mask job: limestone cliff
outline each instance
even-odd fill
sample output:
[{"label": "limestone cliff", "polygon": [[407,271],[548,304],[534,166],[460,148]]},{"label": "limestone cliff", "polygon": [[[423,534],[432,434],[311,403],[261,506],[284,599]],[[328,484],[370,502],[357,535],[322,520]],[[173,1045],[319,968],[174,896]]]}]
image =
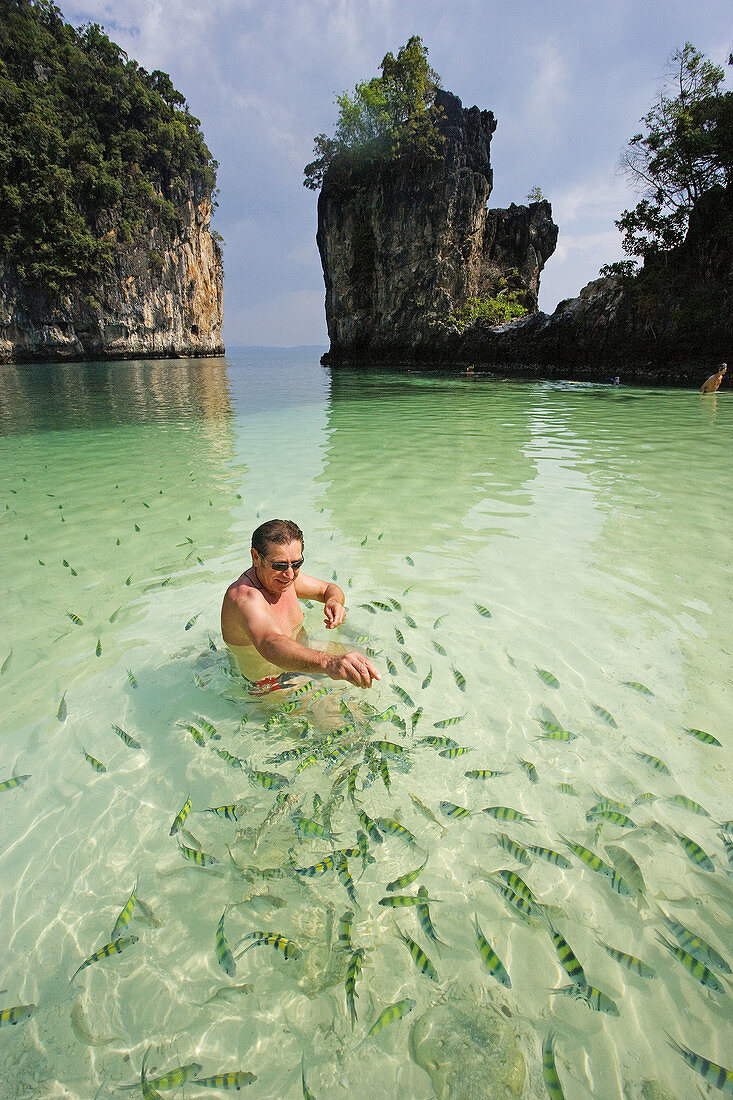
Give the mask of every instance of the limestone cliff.
[{"label": "limestone cliff", "polygon": [[699,384],[718,361],[733,361],[733,187],[717,187],[702,196],[692,211],[685,240],[681,245],[648,261],[638,276],[632,279],[608,278],[591,281],[576,298],[561,302],[551,316],[539,313],[494,329],[479,322],[459,333],[454,325],[436,329],[429,359],[433,362],[455,362],[507,369],[513,374],[603,380],[619,374],[623,381]]},{"label": "limestone cliff", "polygon": [[11,266],[0,262],[0,362],[182,356],[208,356],[224,354],[221,336],[223,276],[221,249],[210,233],[211,194],[193,187],[177,209],[182,229],[172,237],[163,231],[150,214],[135,246],[117,247],[109,270],[93,288],[75,289],[55,299],[24,286]]},{"label": "limestone cliff", "polygon": [[489,293],[499,278],[510,276],[512,288],[524,291],[529,308],[536,309],[540,272],[556,245],[557,227],[552,223],[550,203],[542,201],[526,207],[512,205],[507,211],[486,208],[493,184],[489,145],[497,123],[491,111],[463,108],[458,98],[444,91],[436,92],[436,124],[443,139],[443,156],[428,171],[412,172],[403,165],[388,162],[345,184],[341,174],[327,170],[318,201],[318,243],[326,287],[326,315],[330,343],[329,362],[377,356],[396,359],[432,355],[436,327],[468,299]]}]

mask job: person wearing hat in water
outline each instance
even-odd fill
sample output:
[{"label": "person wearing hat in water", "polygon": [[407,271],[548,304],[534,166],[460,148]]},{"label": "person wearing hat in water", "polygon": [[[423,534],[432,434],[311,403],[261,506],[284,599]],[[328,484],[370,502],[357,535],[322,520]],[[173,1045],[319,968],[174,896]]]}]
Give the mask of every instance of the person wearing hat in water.
[{"label": "person wearing hat in water", "polygon": [[727,369],[727,365],[724,361],[719,367],[718,370],[707,379],[700,388],[700,393],[713,393],[717,391],[720,386]]}]

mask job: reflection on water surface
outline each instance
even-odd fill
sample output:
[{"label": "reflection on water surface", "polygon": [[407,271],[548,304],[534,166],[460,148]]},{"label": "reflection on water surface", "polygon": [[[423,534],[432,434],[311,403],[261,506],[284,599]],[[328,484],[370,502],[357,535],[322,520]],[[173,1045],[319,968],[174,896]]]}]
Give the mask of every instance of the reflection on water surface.
[{"label": "reflection on water surface", "polygon": [[[147,1046],[149,1078],[195,1060],[202,1078],[221,1072],[256,1074],[252,1095],[299,1096],[303,1055],[308,1086],[316,1096],[544,1096],[542,1046],[553,1031],[558,1078],[567,1097],[689,1096],[706,1081],[685,1050],[730,1068],[731,877],[725,839],[733,817],[728,569],[731,492],[725,469],[731,402],[690,393],[322,369],[312,348],[204,360],[0,367],[1,543],[6,582],[2,665],[4,780],[29,775],[0,791],[5,843],[0,921],[6,942],[5,1007],[37,1004],[37,1012],[2,1031],[2,1095],[87,1098],[137,1080]],[[246,566],[251,529],[274,514],[294,518],[305,531],[308,570],[342,585],[350,609],[342,640],[375,652],[383,682],[369,694],[321,681],[300,697],[252,700],[228,673],[218,628],[221,592]],[[709,943],[708,980],[690,959],[684,928]],[[414,898],[424,886],[429,910],[383,903],[393,892]],[[318,608],[305,610],[314,639],[326,641]],[[115,942],[111,933],[134,890],[132,915]],[[126,941],[79,972],[73,971],[107,945]],[[352,1031],[346,991],[348,975],[357,1018]],[[341,918],[351,909],[351,948]]]}]

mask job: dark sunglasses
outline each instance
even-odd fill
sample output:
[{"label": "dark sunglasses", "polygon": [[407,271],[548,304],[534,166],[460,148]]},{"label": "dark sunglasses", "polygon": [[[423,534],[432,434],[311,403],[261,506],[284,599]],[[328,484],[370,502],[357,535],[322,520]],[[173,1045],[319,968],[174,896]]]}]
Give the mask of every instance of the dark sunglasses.
[{"label": "dark sunglasses", "polygon": [[280,572],[286,572],[291,566],[294,572],[296,572],[301,568],[304,563],[304,557],[292,562],[282,561],[265,561],[274,570]]}]

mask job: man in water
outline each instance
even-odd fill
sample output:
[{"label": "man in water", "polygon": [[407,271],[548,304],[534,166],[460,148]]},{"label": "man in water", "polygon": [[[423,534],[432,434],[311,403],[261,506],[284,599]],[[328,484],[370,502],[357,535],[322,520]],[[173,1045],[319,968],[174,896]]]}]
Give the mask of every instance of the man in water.
[{"label": "man in water", "polygon": [[712,393],[717,391],[720,386],[727,369],[727,365],[724,361],[720,365],[717,371],[704,382],[700,389],[699,393]]},{"label": "man in water", "polygon": [[252,535],[252,565],[226,590],[221,611],[222,637],[244,676],[251,681],[254,693],[263,693],[285,687],[295,673],[323,673],[335,680],[345,680],[359,687],[368,688],[381,677],[373,665],[358,652],[329,652],[308,648],[302,624],[304,618],[298,599],[312,599],[323,603],[325,627],[332,630],[345,619],[344,592],[334,583],[327,583],[302,573],[304,543],[302,531],[294,522],[285,520],[271,520],[258,527]]}]

